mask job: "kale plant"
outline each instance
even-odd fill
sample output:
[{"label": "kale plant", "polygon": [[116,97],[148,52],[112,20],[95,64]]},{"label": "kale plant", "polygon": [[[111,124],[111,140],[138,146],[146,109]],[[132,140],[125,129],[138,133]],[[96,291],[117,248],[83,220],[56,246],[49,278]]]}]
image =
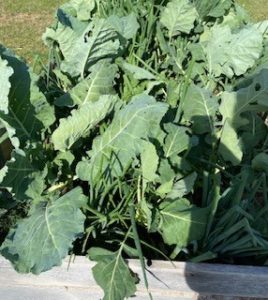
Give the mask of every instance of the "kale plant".
[{"label": "kale plant", "polygon": [[152,0],[72,0],[58,9],[53,25],[46,30],[43,39],[49,50],[49,60],[39,76],[9,49],[0,46],[0,140],[1,156],[0,183],[0,207],[1,225],[14,210],[18,215],[2,232],[1,254],[9,259],[17,271],[39,273],[61,264],[62,259],[69,254],[87,255],[96,262],[93,272],[96,282],[104,289],[104,299],[119,300],[134,295],[136,279],[127,264],[125,258],[139,258],[145,271],[145,259],[166,259],[265,264],[268,252],[268,204],[267,195],[268,149],[267,121],[268,99],[268,20],[254,25],[241,7],[231,0]]}]

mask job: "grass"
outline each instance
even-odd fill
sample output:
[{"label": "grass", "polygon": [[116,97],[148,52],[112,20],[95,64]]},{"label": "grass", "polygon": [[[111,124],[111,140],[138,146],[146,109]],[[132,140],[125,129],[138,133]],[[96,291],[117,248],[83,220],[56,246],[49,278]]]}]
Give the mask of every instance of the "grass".
[{"label": "grass", "polygon": [[249,13],[254,20],[259,21],[263,20],[268,19],[268,0],[237,0],[237,2],[241,4]]},{"label": "grass", "polygon": [[[57,7],[65,2],[65,0],[0,0],[0,43],[14,50],[19,55],[23,57],[32,64],[35,56],[40,55],[42,59],[47,56],[47,51],[43,44],[41,37],[46,28],[52,21],[54,12]],[[252,17],[256,20],[268,19],[268,0],[237,0],[241,5],[245,7]]]},{"label": "grass", "polygon": [[47,26],[52,22],[55,9],[60,5],[66,1],[63,0],[0,0],[0,43],[10,48],[20,56],[24,57],[28,61],[32,63],[37,55],[40,55],[43,59],[47,54],[47,50],[44,46],[42,40],[42,34]]}]

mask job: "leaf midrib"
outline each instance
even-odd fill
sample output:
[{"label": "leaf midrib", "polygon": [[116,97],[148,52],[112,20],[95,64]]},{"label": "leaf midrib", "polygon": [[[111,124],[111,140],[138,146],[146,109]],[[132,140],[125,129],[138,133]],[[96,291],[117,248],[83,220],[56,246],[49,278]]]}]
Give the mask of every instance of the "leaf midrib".
[{"label": "leaf midrib", "polygon": [[86,96],[83,102],[81,103],[84,104],[87,102],[88,102],[89,98],[92,93],[93,88],[95,87],[95,83],[98,79],[103,67],[103,65],[101,65],[101,66],[93,78],[90,78],[91,80],[89,88]]},{"label": "leaf midrib", "polygon": [[49,215],[48,217],[49,212],[49,208],[50,207],[46,206],[45,211],[45,218],[48,231],[49,235],[51,238],[53,244],[58,254],[59,258],[61,258],[60,252],[58,247],[54,236],[50,226],[49,219]]},{"label": "leaf midrib", "polygon": [[20,127],[25,134],[30,140],[31,136],[31,135],[27,130],[21,121],[19,120],[11,107],[9,107],[9,111],[10,111],[13,117]]},{"label": "leaf midrib", "polygon": [[162,211],[161,214],[174,218],[179,220],[184,221],[188,223],[193,223],[203,225],[207,224],[205,222],[201,222],[193,220],[188,218],[184,218],[174,214],[168,212]]},{"label": "leaf midrib", "polygon": [[180,129],[179,127],[176,131],[176,133],[173,138],[167,151],[166,156],[167,157],[171,156],[170,153],[171,152],[172,154],[171,150],[175,142],[175,140],[180,130]]},{"label": "leaf midrib", "polygon": [[[126,129],[142,110],[149,109],[154,108],[152,107],[156,107],[160,104],[152,104],[145,107],[143,107],[136,111],[132,116],[119,131],[115,134],[113,138],[109,140],[106,144],[102,145],[98,150],[91,158],[92,162],[96,156],[100,154],[98,153],[103,153],[103,151],[108,145],[112,144],[115,139],[122,134],[125,129]],[[120,121],[121,123],[121,120]]]}]

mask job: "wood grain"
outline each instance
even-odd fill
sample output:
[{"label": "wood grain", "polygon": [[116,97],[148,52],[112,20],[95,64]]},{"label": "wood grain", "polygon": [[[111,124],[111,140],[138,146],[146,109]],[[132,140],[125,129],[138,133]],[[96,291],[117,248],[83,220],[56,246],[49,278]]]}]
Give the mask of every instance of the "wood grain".
[{"label": "wood grain", "polygon": [[[154,261],[148,269],[147,273],[149,281],[150,290],[155,300],[186,300],[193,299],[206,300],[210,299],[219,300],[230,300],[246,298],[251,298],[268,299],[268,279],[268,267],[253,267],[186,263],[176,262],[173,266],[170,262]],[[83,257],[76,257],[74,262],[71,262],[68,270],[69,259],[65,260],[61,266],[52,269],[37,276],[30,274],[19,274],[15,272],[9,262],[0,257],[0,299],[7,300],[81,300],[87,299],[97,300],[102,298],[102,292],[96,284],[90,271],[94,263]],[[139,262],[135,260],[129,260],[129,267],[137,274],[141,280],[138,286],[137,297],[133,299],[142,300],[149,299],[144,285],[142,279],[142,274]]]}]

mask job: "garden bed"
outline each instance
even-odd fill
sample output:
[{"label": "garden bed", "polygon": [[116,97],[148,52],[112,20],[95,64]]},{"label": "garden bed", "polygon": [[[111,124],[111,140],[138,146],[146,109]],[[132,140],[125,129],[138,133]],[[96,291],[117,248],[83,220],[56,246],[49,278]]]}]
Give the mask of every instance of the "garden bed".
[{"label": "garden bed", "polygon": [[[95,292],[95,283],[89,278],[84,286],[74,282],[92,273],[95,281],[104,291],[104,300],[123,300],[136,294],[140,297],[180,298],[194,297],[198,293],[231,296],[262,296],[266,294],[266,269],[228,265],[250,265],[267,266],[268,262],[268,80],[268,21],[254,23],[234,0],[215,1],[203,0],[104,0],[100,1],[72,0],[58,9],[54,22],[45,32],[43,39],[49,50],[49,60],[38,76],[21,58],[0,44],[0,74],[1,78],[0,103],[0,252],[18,272],[38,274],[53,269],[39,278],[17,274],[11,282],[19,283],[25,279],[49,282],[43,278],[60,272],[64,279],[61,284],[73,293]],[[52,268],[61,264],[68,254],[84,255],[94,262],[94,266],[83,258],[66,273],[66,261],[62,268]],[[70,286],[65,281],[80,266]],[[30,298],[36,294],[36,287],[26,290]],[[183,264],[178,261],[197,263],[216,263],[212,265]],[[147,259],[154,262],[150,269],[144,263]],[[162,258],[175,264],[160,262]],[[9,294],[13,289],[3,288]],[[58,282],[53,278],[53,287]],[[15,294],[23,294],[18,289]]]}]

